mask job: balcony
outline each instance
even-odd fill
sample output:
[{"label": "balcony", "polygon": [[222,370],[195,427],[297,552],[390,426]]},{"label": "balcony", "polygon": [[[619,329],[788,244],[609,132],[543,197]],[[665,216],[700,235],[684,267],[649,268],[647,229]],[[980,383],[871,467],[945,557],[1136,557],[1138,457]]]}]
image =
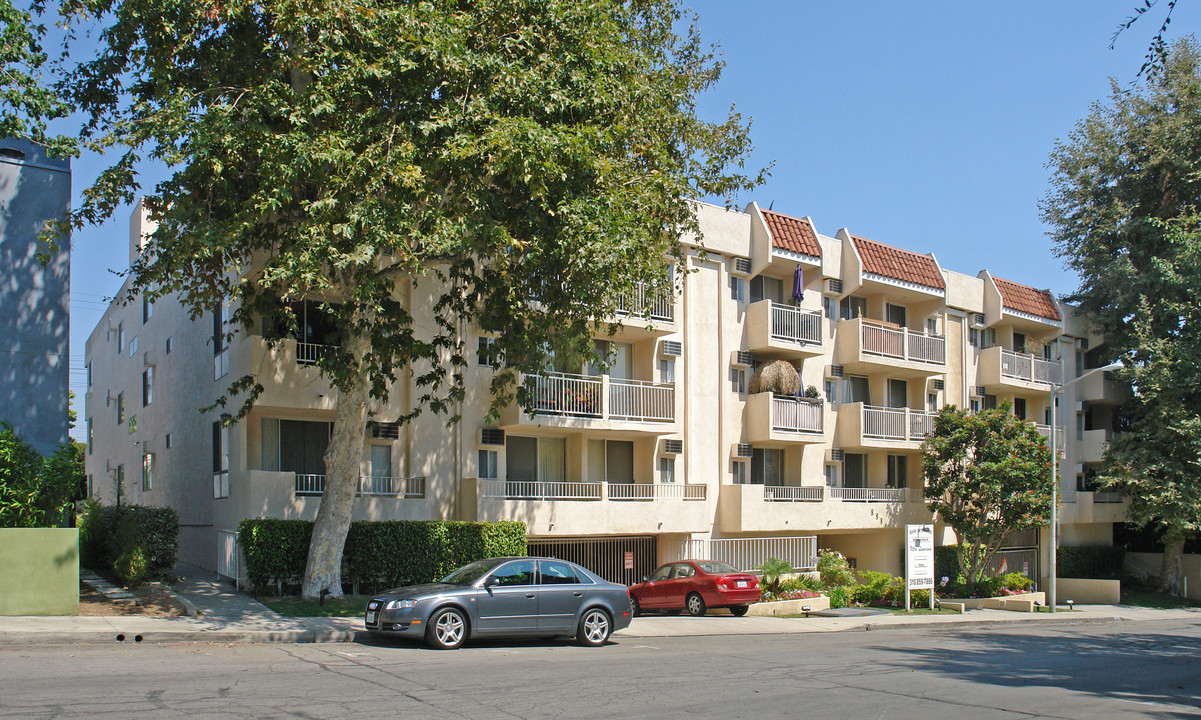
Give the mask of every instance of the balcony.
[{"label": "balcony", "polygon": [[890,408],[871,406],[860,403],[839,405],[835,446],[846,448],[872,447],[881,448],[918,449],[926,437],[933,431],[934,423],[938,413],[907,408]]},{"label": "balcony", "polygon": [[751,352],[769,353],[775,356],[793,359],[823,355],[822,338],[822,313],[810,310],[805,310],[770,300],[762,300],[749,305],[746,317],[747,347]]},{"label": "balcony", "polygon": [[[233,523],[244,517],[274,517],[311,520],[315,519],[325,484],[325,475],[309,475],[272,471],[251,470],[236,475],[232,482],[237,492],[229,509],[237,516],[228,520]],[[352,520],[427,520],[440,518],[442,513],[433,511],[427,491],[425,477],[393,478],[361,477],[352,510]]]},{"label": "balcony", "polygon": [[645,283],[639,283],[632,295],[617,297],[615,320],[623,326],[622,337],[633,341],[655,338],[675,331],[674,310],[674,296],[651,296]]},{"label": "balcony", "polygon": [[[1066,448],[1066,440],[1064,426],[1056,426],[1055,442],[1058,452],[1062,455]],[[1051,429],[1049,425],[1043,424],[1035,424],[1035,427],[1039,434],[1049,443]]]},{"label": "balcony", "polygon": [[838,362],[851,372],[876,372],[887,370],[891,376],[901,378],[924,377],[946,373],[946,342],[943,336],[927,334],[863,318],[839,322],[836,357]]},{"label": "balcony", "polygon": [[748,485],[722,485],[719,506],[719,523],[729,532],[792,532],[876,529],[883,527],[900,528],[906,524],[930,522],[931,514],[919,489],[867,488],[830,488],[823,486],[770,486]]},{"label": "balcony", "polygon": [[473,515],[480,521],[511,519],[526,522],[530,536],[551,536],[581,534],[610,534],[707,531],[712,525],[712,511],[708,502],[707,484],[673,483],[544,482],[468,479],[464,481],[465,493],[474,492],[476,505]]},{"label": "balcony", "polygon": [[1040,392],[1050,392],[1051,386],[1061,384],[1063,380],[1062,362],[1045,360],[1026,353],[1017,353],[999,346],[995,346],[981,350],[978,364],[980,382],[991,392],[1035,391]]},{"label": "balcony", "polygon": [[1127,507],[1118,493],[1111,491],[1099,491],[1095,492],[1079,491],[1074,494],[1065,496],[1061,514],[1061,523],[1108,523],[1127,521]]},{"label": "balcony", "polygon": [[638,432],[657,435],[675,432],[675,386],[628,379],[560,373],[524,375],[523,381],[533,396],[533,417],[514,403],[501,412],[501,427],[553,427],[583,430]]},{"label": "balcony", "polygon": [[1083,378],[1076,386],[1076,399],[1099,405],[1115,405],[1122,404],[1129,400],[1132,394],[1130,384],[1118,381],[1115,372],[1100,372]]},{"label": "balcony", "polygon": [[[370,496],[412,498],[425,498],[425,476],[407,477],[392,477],[360,476],[358,488],[356,492],[357,497]],[[320,496],[324,492],[326,475],[295,474],[294,494],[298,496]]]},{"label": "balcony", "polygon": [[771,443],[824,443],[824,404],[803,399],[774,395],[770,393],[759,393],[749,396],[746,405],[746,416],[747,440],[752,443],[762,444]]}]

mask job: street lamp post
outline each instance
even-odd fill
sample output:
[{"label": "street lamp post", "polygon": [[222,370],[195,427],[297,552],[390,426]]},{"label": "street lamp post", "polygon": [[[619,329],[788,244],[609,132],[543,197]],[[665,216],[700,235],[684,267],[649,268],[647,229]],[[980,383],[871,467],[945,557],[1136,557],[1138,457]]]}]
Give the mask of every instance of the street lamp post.
[{"label": "street lamp post", "polygon": [[1096,373],[1122,369],[1124,365],[1120,360],[1089,371],[1068,382],[1052,386],[1051,400],[1052,400],[1050,436],[1050,446],[1052,457],[1052,491],[1050,525],[1049,572],[1049,586],[1047,590],[1047,605],[1050,613],[1055,613],[1057,601],[1057,550],[1059,537],[1057,512],[1059,483],[1058,470],[1059,464],[1056,432],[1058,425],[1058,399],[1064,389]]}]

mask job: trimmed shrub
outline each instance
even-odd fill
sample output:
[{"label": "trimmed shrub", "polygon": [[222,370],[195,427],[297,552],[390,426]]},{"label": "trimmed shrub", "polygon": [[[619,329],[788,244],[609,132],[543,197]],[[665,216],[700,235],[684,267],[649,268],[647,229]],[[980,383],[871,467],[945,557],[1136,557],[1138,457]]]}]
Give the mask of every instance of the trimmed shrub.
[{"label": "trimmed shrub", "polygon": [[827,593],[830,601],[830,609],[846,608],[850,603],[851,599],[847,587],[838,586],[829,589]]},{"label": "trimmed shrub", "polygon": [[860,583],[852,588],[851,593],[853,602],[870,606],[886,605],[892,599],[889,592],[891,587],[899,581],[903,605],[903,579],[895,577],[887,573],[871,571],[861,571],[858,573]]},{"label": "trimmed shrub", "polygon": [[1057,555],[1057,573],[1059,577],[1093,579],[1121,579],[1124,560],[1125,548],[1118,546],[1060,546]]},{"label": "trimmed shrub", "polygon": [[89,500],[80,525],[81,562],[84,566],[100,571],[112,571],[120,582],[130,587],[149,581],[161,581],[170,579],[177,560],[179,527],[178,514],[173,508],[142,506],[105,506]]},{"label": "trimmed shrub", "polygon": [[[435,581],[456,568],[474,560],[490,557],[527,554],[525,523],[506,521],[486,523],[447,521],[357,521],[351,523],[343,553],[342,581],[355,589],[362,585],[374,589]],[[299,520],[251,519],[242,522],[239,529],[239,539],[246,561],[248,581],[257,593],[273,587],[282,596],[286,587],[299,585],[304,575],[312,529],[312,522]]]},{"label": "trimmed shrub", "polygon": [[819,556],[817,562],[817,569],[823,586],[827,587],[844,586],[850,586],[854,584],[852,572],[847,560],[840,552],[828,549],[819,551]]}]

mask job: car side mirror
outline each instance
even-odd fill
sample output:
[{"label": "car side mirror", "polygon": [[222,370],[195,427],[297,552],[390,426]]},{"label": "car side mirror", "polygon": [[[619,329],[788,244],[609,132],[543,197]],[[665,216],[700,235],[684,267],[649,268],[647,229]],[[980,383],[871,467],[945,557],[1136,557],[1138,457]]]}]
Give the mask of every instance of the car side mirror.
[{"label": "car side mirror", "polygon": [[647,582],[649,581],[649,577],[647,576],[643,576],[642,580],[643,582]]},{"label": "car side mirror", "polygon": [[486,578],[483,585],[485,588],[497,586],[500,584],[500,578],[493,576]]}]

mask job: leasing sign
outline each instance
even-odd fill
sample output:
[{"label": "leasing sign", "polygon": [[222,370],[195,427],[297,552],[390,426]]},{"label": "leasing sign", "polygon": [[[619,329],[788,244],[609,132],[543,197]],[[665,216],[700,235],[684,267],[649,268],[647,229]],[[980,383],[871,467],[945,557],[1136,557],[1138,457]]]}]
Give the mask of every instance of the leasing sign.
[{"label": "leasing sign", "polygon": [[933,610],[934,570],[934,528],[932,524],[908,524],[906,528],[906,609],[910,609],[910,591],[914,589],[924,589],[930,592],[930,606]]}]

